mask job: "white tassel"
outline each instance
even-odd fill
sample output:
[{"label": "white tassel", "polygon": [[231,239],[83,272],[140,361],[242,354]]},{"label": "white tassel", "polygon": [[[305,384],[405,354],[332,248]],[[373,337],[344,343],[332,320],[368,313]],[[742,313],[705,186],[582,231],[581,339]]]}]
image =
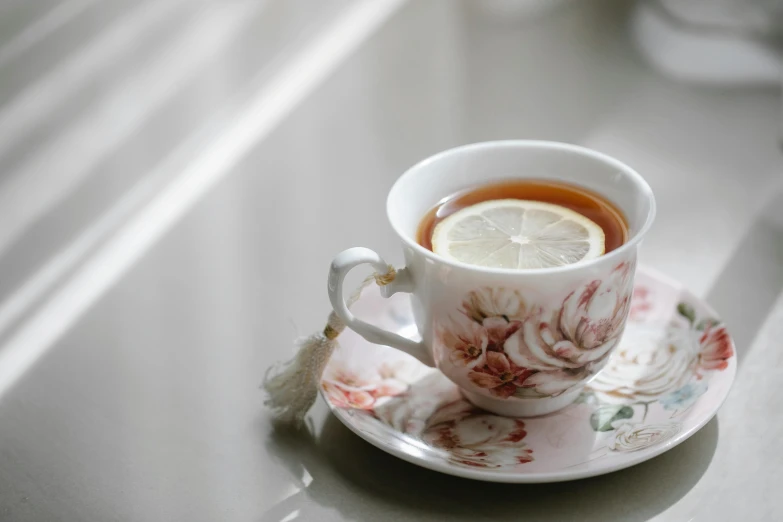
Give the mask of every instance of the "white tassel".
[{"label": "white tassel", "polygon": [[[268,395],[265,404],[273,409],[278,420],[283,423],[299,426],[303,421],[305,415],[315,401],[317,393],[317,384],[328,360],[337,343],[334,339],[328,339],[322,332],[297,341],[300,349],[294,358],[281,367],[273,367],[269,369],[262,384]],[[270,371],[276,374],[270,376]]]},{"label": "white tassel", "polygon": [[[338,344],[337,338],[346,326],[342,320],[332,311],[323,331],[297,341],[298,352],[292,359],[283,364],[270,367],[265,376],[262,386],[268,397],[264,404],[272,409],[277,420],[284,424],[291,424],[297,427],[302,425],[305,415],[315,402],[321,378],[327,363]],[[396,274],[392,266],[386,274],[369,276],[345,302],[350,308],[359,298],[363,290],[374,280],[381,285],[390,283]]]}]

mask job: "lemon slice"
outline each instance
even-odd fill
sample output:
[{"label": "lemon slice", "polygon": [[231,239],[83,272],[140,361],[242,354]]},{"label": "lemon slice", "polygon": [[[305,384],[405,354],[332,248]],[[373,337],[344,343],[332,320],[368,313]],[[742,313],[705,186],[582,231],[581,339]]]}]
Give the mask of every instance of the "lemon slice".
[{"label": "lemon slice", "polygon": [[531,269],[563,266],[599,257],[605,253],[605,237],[602,228],[591,220],[576,212],[558,205],[534,201],[506,199],[488,201],[467,207],[449,216],[436,226],[432,239],[433,251],[441,256],[476,266],[513,269]]}]

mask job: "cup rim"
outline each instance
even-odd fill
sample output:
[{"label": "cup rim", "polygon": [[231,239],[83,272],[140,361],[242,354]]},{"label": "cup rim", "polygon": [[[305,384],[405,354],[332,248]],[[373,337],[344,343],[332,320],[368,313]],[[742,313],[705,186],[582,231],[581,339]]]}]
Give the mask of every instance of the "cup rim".
[{"label": "cup rim", "polygon": [[[386,202],[387,219],[395,232],[405,244],[419,254],[437,263],[487,274],[510,275],[536,275],[560,273],[583,269],[624,256],[632,249],[636,247],[651,227],[656,214],[656,202],[651,188],[644,178],[632,168],[613,157],[586,147],[562,142],[542,140],[494,140],[463,145],[445,150],[423,159],[409,168],[399,177],[390,190]],[[590,260],[557,267],[524,269],[482,267],[442,257],[425,248],[402,231],[391,215],[391,202],[402,181],[415,175],[417,171],[447,156],[460,152],[497,148],[503,147],[553,149],[584,155],[613,166],[631,178],[639,187],[641,193],[649,199],[650,207],[644,224],[627,242],[609,253]]]}]

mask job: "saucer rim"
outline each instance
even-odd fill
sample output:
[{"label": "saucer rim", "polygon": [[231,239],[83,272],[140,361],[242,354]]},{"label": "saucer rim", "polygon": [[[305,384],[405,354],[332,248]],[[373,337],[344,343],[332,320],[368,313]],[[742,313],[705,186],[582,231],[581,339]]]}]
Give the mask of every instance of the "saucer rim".
[{"label": "saucer rim", "polygon": [[[463,478],[488,482],[530,484],[564,482],[603,475],[628,468],[657,457],[686,441],[713,419],[725,402],[735,382],[737,370],[737,355],[735,342],[730,333],[729,337],[733,351],[726,374],[728,384],[716,403],[715,409],[688,429],[679,433],[665,443],[640,454],[600,468],[567,471],[568,467],[557,471],[540,471],[526,472],[517,470],[502,472],[491,469],[475,469],[458,467],[445,461],[429,460],[425,457],[416,457],[395,446],[362,431],[351,422],[349,411],[333,406],[325,395],[323,389],[319,384],[319,392],[331,412],[351,431],[367,442],[381,450],[412,464],[434,471]],[[648,277],[679,290],[687,297],[699,303],[712,316],[720,319],[720,315],[703,299],[695,295],[680,282],[654,268],[641,265],[637,267],[637,273],[643,273]]]}]

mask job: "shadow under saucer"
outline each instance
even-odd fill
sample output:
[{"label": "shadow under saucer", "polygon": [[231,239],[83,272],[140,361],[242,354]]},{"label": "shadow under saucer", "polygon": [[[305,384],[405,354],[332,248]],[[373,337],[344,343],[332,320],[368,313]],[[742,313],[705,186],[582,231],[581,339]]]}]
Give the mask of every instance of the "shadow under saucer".
[{"label": "shadow under saucer", "polygon": [[371,512],[373,520],[398,520],[403,517],[421,520],[442,520],[445,515],[451,520],[500,519],[511,518],[595,521],[615,520],[634,521],[647,520],[672,506],[696,484],[709,466],[717,446],[719,431],[717,418],[713,418],[704,428],[677,447],[651,460],[630,468],[601,476],[569,482],[524,485],[487,483],[442,474],[407,463],[376,448],[355,435],[333,416],[329,414],[317,438],[308,434],[274,431],[267,442],[271,453],[281,457],[295,476],[306,470],[308,481],[301,484],[301,491],[274,506],[261,520],[279,520],[280,516],[298,509],[301,513],[314,505],[335,509],[347,520],[365,520]]}]

